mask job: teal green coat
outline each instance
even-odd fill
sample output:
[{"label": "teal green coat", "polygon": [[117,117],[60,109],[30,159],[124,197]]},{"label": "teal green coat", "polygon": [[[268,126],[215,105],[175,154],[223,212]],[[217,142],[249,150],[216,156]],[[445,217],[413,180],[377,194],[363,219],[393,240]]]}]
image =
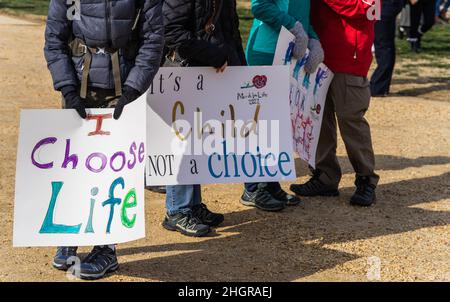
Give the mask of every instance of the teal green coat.
[{"label": "teal green coat", "polygon": [[251,4],[251,8],[254,18],[253,25],[251,29],[247,45],[247,58],[251,65],[271,65],[273,62],[258,62],[257,58],[252,58],[255,52],[267,54],[267,56],[258,56],[260,59],[264,57],[269,58],[274,55],[279,33],[283,25],[288,29],[292,29],[297,21],[301,22],[304,29],[311,38],[318,38],[310,23],[310,0],[252,0]]}]

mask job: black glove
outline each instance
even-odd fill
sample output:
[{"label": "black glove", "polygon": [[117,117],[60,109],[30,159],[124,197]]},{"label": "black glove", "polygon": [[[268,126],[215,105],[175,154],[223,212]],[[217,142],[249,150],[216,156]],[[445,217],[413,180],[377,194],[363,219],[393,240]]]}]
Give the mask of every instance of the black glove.
[{"label": "black glove", "polygon": [[119,119],[122,113],[125,106],[135,100],[141,95],[140,92],[135,89],[130,87],[131,86],[124,86],[122,93],[122,95],[119,100],[115,108],[113,116],[115,120]]},{"label": "black glove", "polygon": [[75,109],[82,119],[85,119],[87,115],[86,114],[85,106],[79,95],[77,88],[74,86],[63,86],[61,90],[62,93],[65,101],[65,108],[68,109]]}]

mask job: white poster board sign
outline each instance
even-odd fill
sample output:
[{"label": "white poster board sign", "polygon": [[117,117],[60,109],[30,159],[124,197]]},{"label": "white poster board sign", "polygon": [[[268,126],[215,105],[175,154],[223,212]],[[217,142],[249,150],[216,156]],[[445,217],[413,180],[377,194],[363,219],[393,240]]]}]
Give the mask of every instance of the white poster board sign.
[{"label": "white poster board sign", "polygon": [[284,180],[295,178],[295,169],[292,146],[292,130],[289,119],[289,71],[287,66],[256,66],[254,67],[228,67],[224,73],[216,73],[215,69],[206,67],[178,68],[161,68],[147,94],[147,146],[146,179],[147,185],[202,184],[211,183],[234,183]]},{"label": "white poster board sign", "polygon": [[315,169],[315,159],[325,105],[326,97],[328,89],[334,75],[330,69],[321,63],[315,73],[311,74],[304,73],[304,65],[308,57],[308,51],[301,60],[294,59],[291,55],[294,44],[295,37],[287,29],[283,27],[280,32],[273,64],[276,65],[290,65],[290,93],[289,97],[290,101],[291,118],[293,131],[293,137],[294,151],[298,153],[301,159],[302,159]]},{"label": "white poster board sign", "polygon": [[120,243],[138,239],[145,236],[144,206],[144,170],[146,129],[145,124],[145,95],[138,100],[126,106],[121,118],[117,121],[112,118],[113,109],[88,109],[88,119],[82,120],[74,110],[21,110],[19,139],[17,154],[13,246],[78,246]]}]

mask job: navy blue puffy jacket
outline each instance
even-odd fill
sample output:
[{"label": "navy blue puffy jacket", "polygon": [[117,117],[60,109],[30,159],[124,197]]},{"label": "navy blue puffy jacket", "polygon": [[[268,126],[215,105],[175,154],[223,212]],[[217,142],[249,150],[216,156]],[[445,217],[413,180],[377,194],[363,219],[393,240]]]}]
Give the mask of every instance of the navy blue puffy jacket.
[{"label": "navy blue puffy jacket", "polygon": [[[138,1],[132,0],[81,0],[80,7],[80,18],[72,21],[68,19],[68,6],[65,0],[51,0],[49,7],[45,37],[45,45],[44,52],[53,80],[55,89],[60,91],[63,86],[79,86],[82,74],[83,57],[72,56],[68,42],[75,37],[81,39],[90,47],[107,47],[120,49],[119,54],[122,84],[129,86],[142,93],[148,89],[159,67],[164,43],[164,31],[162,13],[162,0],[144,0],[137,27],[138,33],[138,49],[132,57],[124,55],[123,49],[132,41],[132,28],[135,21],[138,9]],[[88,86],[107,89],[114,89],[114,80],[110,54],[93,54],[89,77]]]}]

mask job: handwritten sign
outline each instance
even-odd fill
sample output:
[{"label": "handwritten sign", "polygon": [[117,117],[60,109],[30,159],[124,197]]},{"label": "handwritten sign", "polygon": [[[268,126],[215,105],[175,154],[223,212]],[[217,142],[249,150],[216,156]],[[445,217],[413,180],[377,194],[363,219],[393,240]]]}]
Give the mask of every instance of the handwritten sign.
[{"label": "handwritten sign", "polygon": [[21,116],[16,171],[16,180],[13,246],[72,246],[95,245],[119,243],[138,239],[145,236],[144,206],[144,164],[146,148],[145,115],[145,96],[126,107],[119,121],[112,119],[112,109],[88,109],[88,119],[82,120],[74,110],[21,110]]},{"label": "handwritten sign", "polygon": [[307,60],[309,53],[307,52],[304,57],[299,60],[292,58],[292,50],[295,44],[294,42],[295,38],[284,26],[280,32],[273,64],[276,65],[290,65],[290,92],[289,96],[290,102],[294,149],[299,155],[306,162],[315,169],[315,160],[325,104],[326,97],[328,89],[334,75],[328,67],[321,63],[315,73],[309,74],[304,71],[304,66]]},{"label": "handwritten sign", "polygon": [[271,181],[295,178],[295,171],[292,146],[292,132],[289,120],[289,71],[287,66],[260,66],[258,67],[228,67],[224,73],[216,73],[213,68],[161,68],[147,94],[147,143],[146,183],[153,185],[192,184]]}]

